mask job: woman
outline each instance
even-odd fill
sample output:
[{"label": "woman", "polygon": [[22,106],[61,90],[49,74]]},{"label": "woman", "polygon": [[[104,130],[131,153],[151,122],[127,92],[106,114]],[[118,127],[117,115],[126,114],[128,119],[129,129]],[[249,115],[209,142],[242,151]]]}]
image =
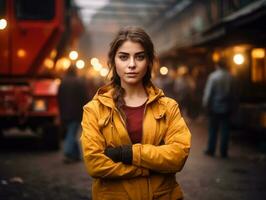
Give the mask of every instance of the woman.
[{"label": "woman", "polygon": [[155,58],[153,43],[148,35],[141,29],[137,27],[127,27],[120,30],[116,37],[111,44],[108,56],[108,64],[112,71],[111,84],[100,88],[91,102],[84,106],[83,120],[82,123],[83,131],[81,139],[83,149],[84,161],[89,174],[93,177],[92,194],[94,200],[117,199],[147,200],[152,199],[182,199],[183,197],[181,190],[175,178],[175,173],[181,170],[188,156],[190,147],[190,133],[180,113],[177,103],[173,100],[164,96],[163,92],[151,83],[151,73]]}]

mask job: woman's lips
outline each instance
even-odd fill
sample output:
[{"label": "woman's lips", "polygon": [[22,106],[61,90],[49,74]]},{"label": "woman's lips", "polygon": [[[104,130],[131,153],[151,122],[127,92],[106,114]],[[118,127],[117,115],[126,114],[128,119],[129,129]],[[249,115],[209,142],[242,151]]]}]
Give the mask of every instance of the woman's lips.
[{"label": "woman's lips", "polygon": [[126,75],[130,77],[134,77],[139,73],[132,72],[126,73]]}]

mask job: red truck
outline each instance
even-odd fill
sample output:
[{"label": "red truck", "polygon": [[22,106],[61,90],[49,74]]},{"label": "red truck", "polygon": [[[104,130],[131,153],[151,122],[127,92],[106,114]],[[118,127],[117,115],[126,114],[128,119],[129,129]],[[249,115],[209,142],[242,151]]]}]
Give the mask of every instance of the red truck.
[{"label": "red truck", "polygon": [[22,130],[29,129],[35,134],[41,137],[47,147],[54,149],[58,149],[60,140],[58,117],[57,90],[59,83],[58,78],[60,72],[56,68],[57,61],[64,56],[71,47],[74,41],[84,29],[78,16],[77,11],[71,0],[47,0],[43,1],[29,0],[0,0],[0,137],[4,136],[4,132],[10,128],[15,127]]}]

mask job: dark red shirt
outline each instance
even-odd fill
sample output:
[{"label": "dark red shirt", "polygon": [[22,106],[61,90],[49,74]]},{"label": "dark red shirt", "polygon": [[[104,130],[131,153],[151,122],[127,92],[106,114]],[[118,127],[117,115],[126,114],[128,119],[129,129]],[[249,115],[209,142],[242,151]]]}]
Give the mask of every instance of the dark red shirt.
[{"label": "dark red shirt", "polygon": [[127,130],[129,134],[129,136],[133,144],[137,143],[141,143],[142,135],[143,116],[145,107],[145,102],[143,105],[136,107],[132,107],[124,105],[123,108],[123,110],[125,113],[127,121]]}]

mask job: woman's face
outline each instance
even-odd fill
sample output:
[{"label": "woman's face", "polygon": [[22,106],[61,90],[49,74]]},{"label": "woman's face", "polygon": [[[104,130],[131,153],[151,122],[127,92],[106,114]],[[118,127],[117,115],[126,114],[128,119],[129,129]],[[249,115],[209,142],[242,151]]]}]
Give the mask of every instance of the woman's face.
[{"label": "woman's face", "polygon": [[147,71],[148,62],[144,49],[140,43],[134,42],[127,40],[119,47],[116,53],[115,58],[115,64],[117,73],[120,78],[122,87],[128,85],[135,85],[142,84],[142,80],[145,75]]}]

